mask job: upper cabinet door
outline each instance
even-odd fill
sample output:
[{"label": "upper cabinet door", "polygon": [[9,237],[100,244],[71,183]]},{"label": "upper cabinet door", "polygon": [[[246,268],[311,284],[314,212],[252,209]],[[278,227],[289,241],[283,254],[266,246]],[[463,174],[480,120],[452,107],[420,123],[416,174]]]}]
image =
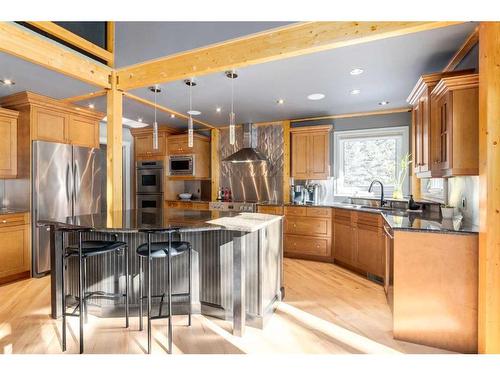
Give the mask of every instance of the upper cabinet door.
[{"label": "upper cabinet door", "polygon": [[292,150],[292,171],[291,176],[297,179],[305,179],[309,178],[308,171],[309,146],[308,145],[309,135],[305,133],[303,134],[298,133],[292,135],[292,140],[291,144]]},{"label": "upper cabinet door", "polygon": [[87,147],[99,147],[99,125],[96,121],[83,117],[79,117],[71,115],[69,125],[69,143],[80,146]]},{"label": "upper cabinet door", "polygon": [[9,117],[5,117],[0,114],[0,178],[13,178],[17,176],[17,119]]},{"label": "upper cabinet door", "polygon": [[33,140],[39,140],[63,143],[67,143],[68,139],[69,119],[69,115],[65,113],[47,109],[39,108],[34,108]]},{"label": "upper cabinet door", "polygon": [[329,133],[322,132],[320,133],[314,133],[309,135],[309,149],[308,153],[309,155],[308,160],[309,164],[308,171],[309,169],[308,175],[310,179],[327,179],[329,176],[330,163],[329,156]]}]

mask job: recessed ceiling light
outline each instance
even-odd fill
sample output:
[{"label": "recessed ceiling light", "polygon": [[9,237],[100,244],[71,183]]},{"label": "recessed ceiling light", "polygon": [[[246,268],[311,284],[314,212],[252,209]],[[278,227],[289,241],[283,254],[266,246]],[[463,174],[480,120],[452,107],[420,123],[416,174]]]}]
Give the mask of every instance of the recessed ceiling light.
[{"label": "recessed ceiling light", "polygon": [[310,100],[321,100],[325,98],[325,95],[321,93],[313,93],[315,94],[311,94],[306,97]]},{"label": "recessed ceiling light", "polygon": [[220,113],[221,111],[221,107],[217,107],[216,110],[216,112]]},{"label": "recessed ceiling light", "polygon": [[175,114],[170,114],[170,118],[175,118]]},{"label": "recessed ceiling light", "polygon": [[284,99],[278,99],[277,102],[277,104],[284,104]]},{"label": "recessed ceiling light", "polygon": [[96,106],[92,103],[89,103],[88,106],[90,109],[94,109],[95,107]]},{"label": "recessed ceiling light", "polygon": [[350,91],[351,96],[352,95],[356,95],[360,94],[361,91],[358,89],[354,89]]},{"label": "recessed ceiling light", "polygon": [[4,80],[0,80],[1,83],[6,86],[10,86],[15,85],[15,82],[13,80],[9,79],[2,79]]},{"label": "recessed ceiling light", "polygon": [[390,101],[382,101],[377,104],[383,106],[384,106],[390,103],[388,102]]},{"label": "recessed ceiling light", "polygon": [[201,112],[197,110],[191,110],[187,111],[187,113],[193,116],[196,116],[201,114]]},{"label": "recessed ceiling light", "polygon": [[363,69],[359,68],[355,68],[350,71],[351,76],[352,75],[359,75],[363,73],[364,71]]},{"label": "recessed ceiling light", "polygon": [[143,121],[143,119],[139,117],[138,120],[138,122],[142,123]]}]

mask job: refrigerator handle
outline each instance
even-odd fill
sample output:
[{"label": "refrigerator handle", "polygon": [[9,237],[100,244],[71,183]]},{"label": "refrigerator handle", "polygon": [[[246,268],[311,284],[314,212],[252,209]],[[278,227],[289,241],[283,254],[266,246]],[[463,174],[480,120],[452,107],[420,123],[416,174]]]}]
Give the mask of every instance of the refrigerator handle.
[{"label": "refrigerator handle", "polygon": [[70,166],[68,162],[66,170],[66,193],[67,201],[71,200],[70,199],[70,190],[71,190],[69,186],[70,180],[71,180],[70,175]]},{"label": "refrigerator handle", "polygon": [[76,200],[80,192],[80,182],[81,184],[80,177],[80,172],[79,168],[78,163],[75,162],[74,165],[74,187],[73,206],[77,205],[76,204]]}]

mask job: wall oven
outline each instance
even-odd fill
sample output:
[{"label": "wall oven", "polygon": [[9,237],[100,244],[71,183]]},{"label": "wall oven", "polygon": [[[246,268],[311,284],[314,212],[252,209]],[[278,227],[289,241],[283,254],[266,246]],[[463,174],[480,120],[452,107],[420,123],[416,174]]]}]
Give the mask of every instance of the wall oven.
[{"label": "wall oven", "polygon": [[162,221],[162,215],[163,211],[162,207],[163,203],[163,194],[138,194],[136,199],[137,209],[137,220],[139,225],[149,225],[153,226],[157,225],[161,225]]},{"label": "wall oven", "polygon": [[195,176],[195,155],[171,155],[169,158],[169,174],[172,176]]},{"label": "wall oven", "polygon": [[163,186],[162,182],[163,174],[163,161],[138,161],[136,164],[136,194],[161,194],[163,191]]}]

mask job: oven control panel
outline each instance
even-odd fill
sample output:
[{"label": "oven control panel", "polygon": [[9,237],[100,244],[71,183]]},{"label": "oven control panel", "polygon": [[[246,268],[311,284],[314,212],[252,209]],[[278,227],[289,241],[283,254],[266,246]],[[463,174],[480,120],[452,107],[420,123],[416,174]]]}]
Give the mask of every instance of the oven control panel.
[{"label": "oven control panel", "polygon": [[209,210],[223,211],[246,212],[256,212],[257,208],[256,203],[240,202],[222,202],[216,201],[218,202],[209,202]]}]

